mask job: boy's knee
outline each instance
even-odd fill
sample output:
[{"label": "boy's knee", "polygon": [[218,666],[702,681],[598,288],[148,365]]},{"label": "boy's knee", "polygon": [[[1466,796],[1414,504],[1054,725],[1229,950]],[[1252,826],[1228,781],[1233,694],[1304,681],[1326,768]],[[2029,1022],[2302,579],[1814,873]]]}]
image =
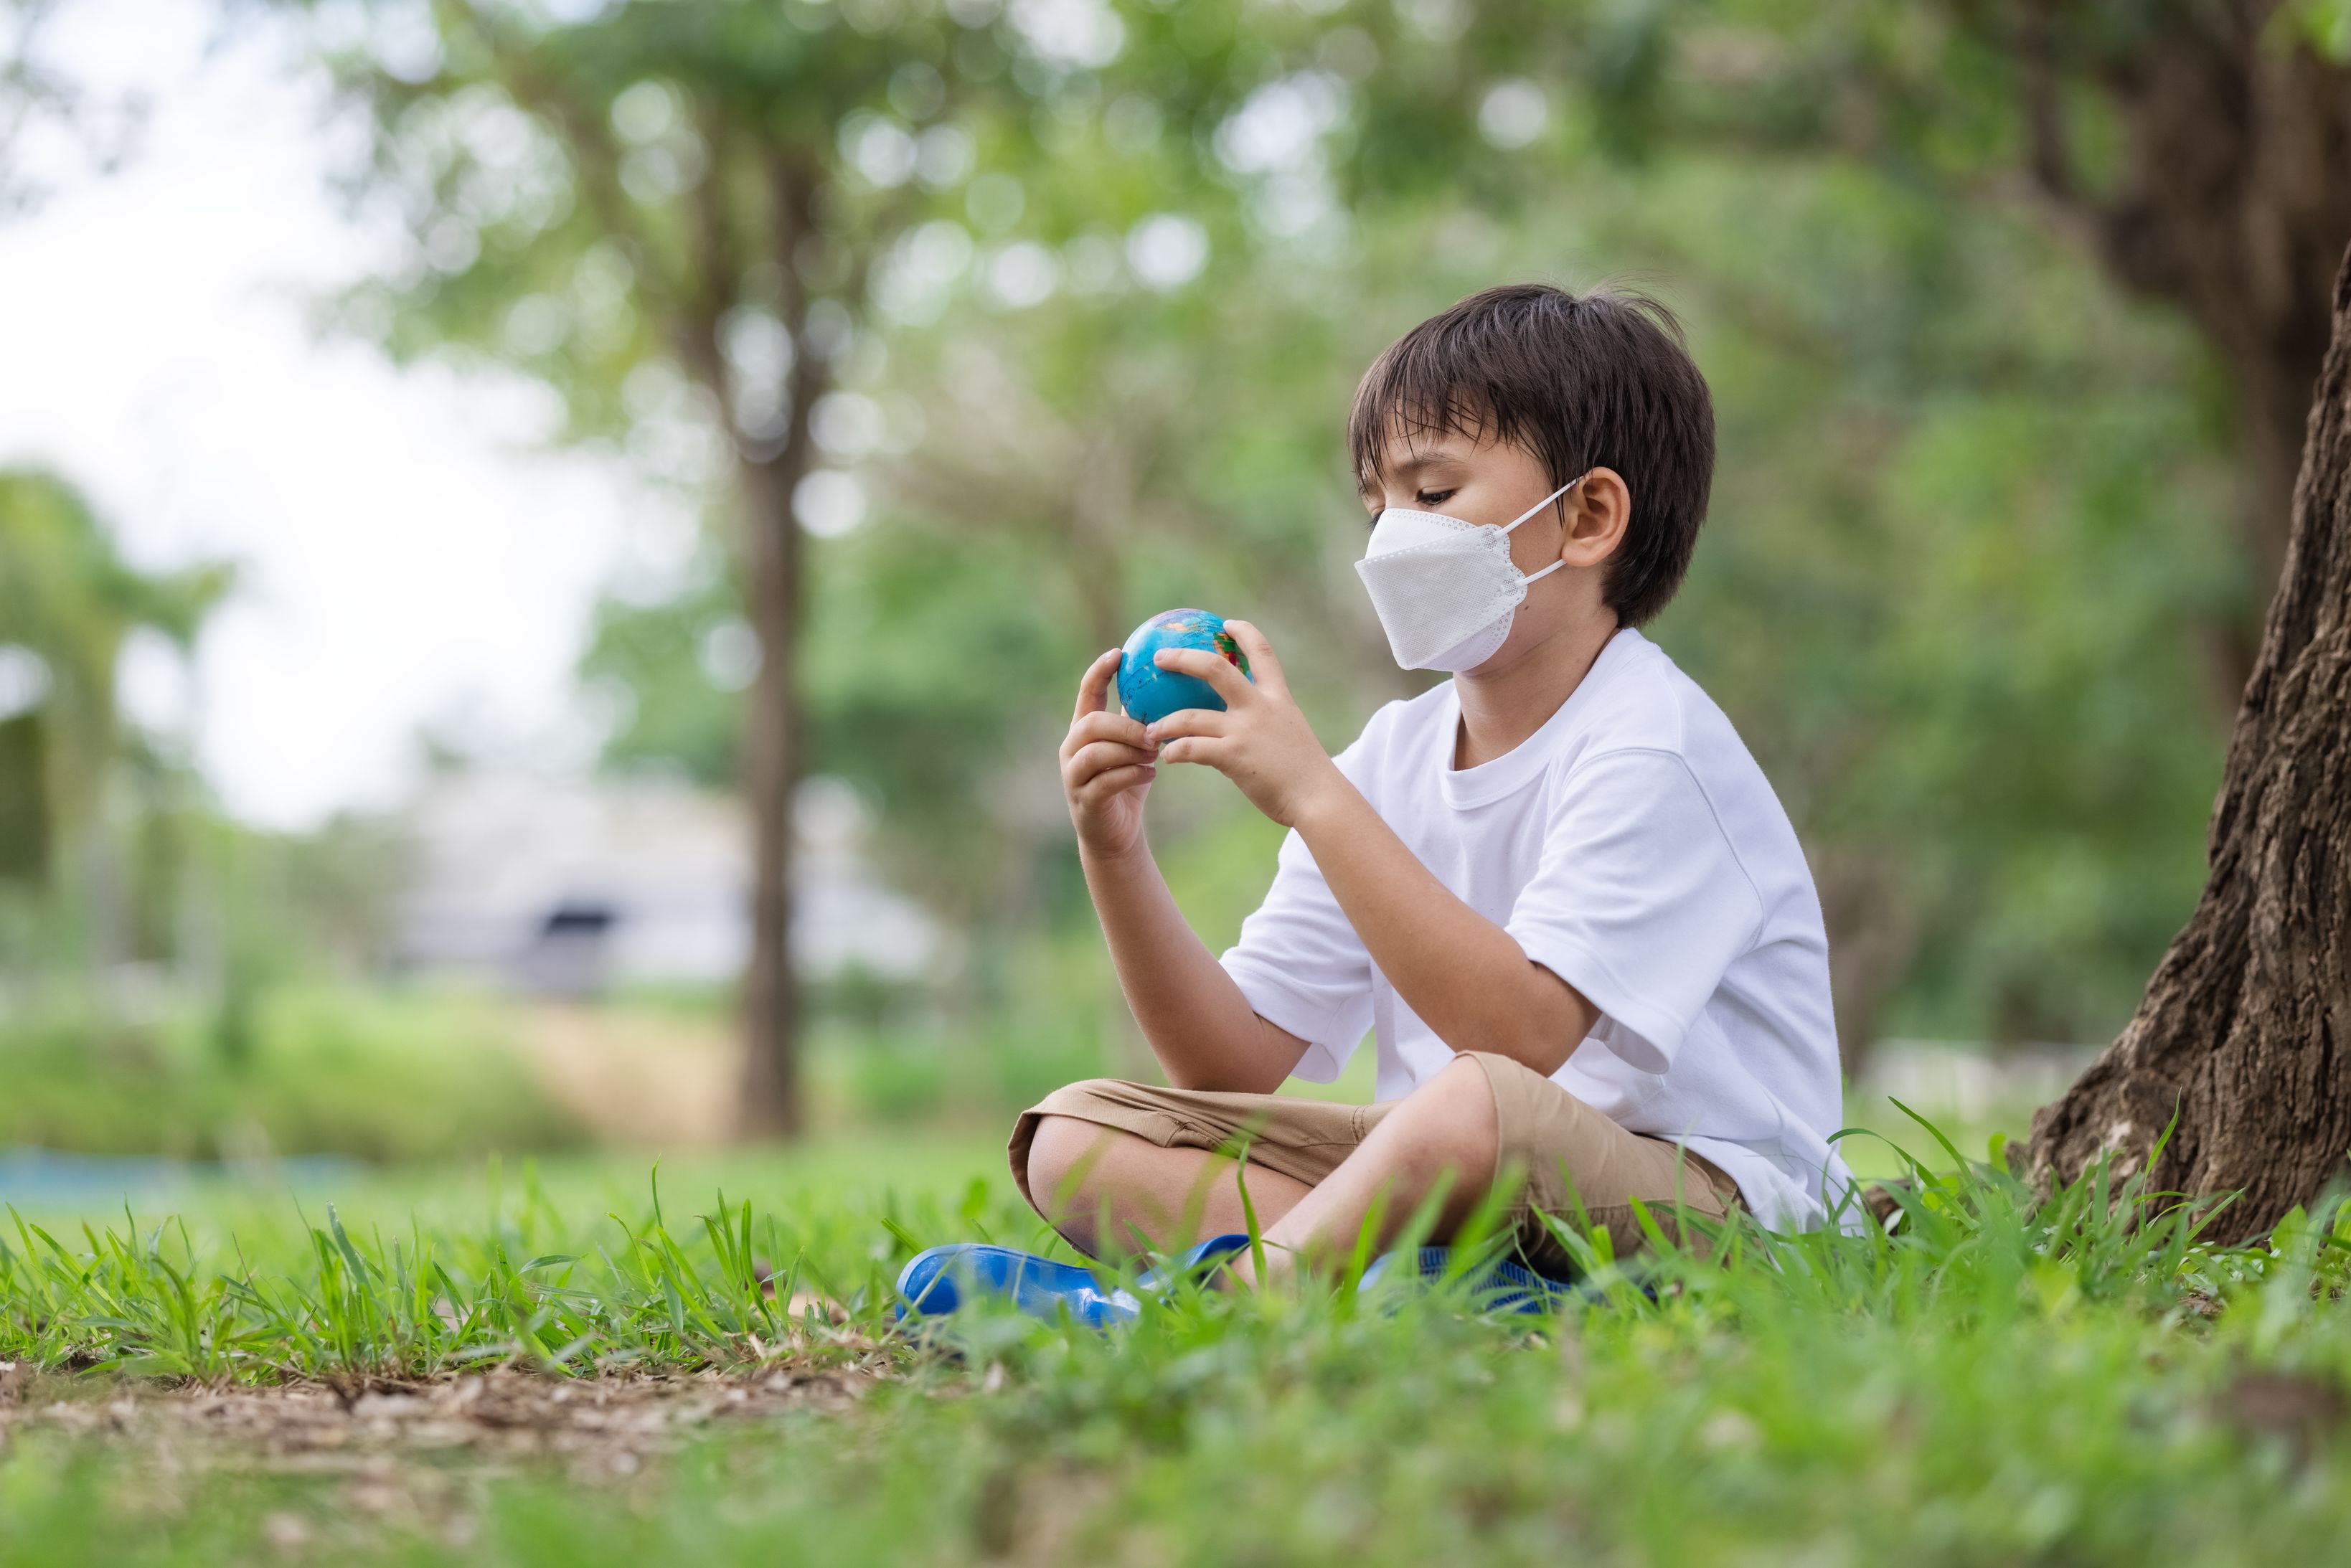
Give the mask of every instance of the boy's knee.
[{"label": "boy's knee", "polygon": [[1042,1210],[1062,1197],[1062,1186],[1079,1171],[1091,1145],[1098,1141],[1104,1130],[1096,1125],[1067,1115],[1046,1114],[1040,1117],[1029,1144],[1024,1183],[1034,1205]]},{"label": "boy's knee", "polygon": [[1023,1168],[1016,1173],[1032,1206],[1050,1221],[1083,1207],[1092,1200],[1084,1196],[1099,1187],[1105,1162],[1113,1163],[1117,1146],[1131,1136],[1118,1129],[1071,1114],[1046,1113],[1039,1114],[1029,1139]]},{"label": "boy's knee", "polygon": [[1489,1077],[1482,1067],[1466,1055],[1459,1055],[1418,1087],[1391,1114],[1398,1123],[1398,1131],[1418,1154],[1437,1163],[1463,1169],[1492,1168],[1499,1160],[1499,1115]]},{"label": "boy's knee", "polygon": [[1479,1118],[1491,1123],[1496,1113],[1494,1092],[1489,1073],[1470,1053],[1458,1054],[1414,1092],[1413,1099],[1426,1096],[1451,1115]]}]

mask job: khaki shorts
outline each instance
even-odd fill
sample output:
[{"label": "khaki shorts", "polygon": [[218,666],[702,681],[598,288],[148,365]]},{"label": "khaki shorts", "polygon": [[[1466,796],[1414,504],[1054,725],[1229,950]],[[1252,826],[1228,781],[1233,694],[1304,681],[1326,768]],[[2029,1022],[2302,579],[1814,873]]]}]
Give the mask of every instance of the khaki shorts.
[{"label": "khaki shorts", "polygon": [[[1525,1173],[1506,1215],[1527,1261],[1549,1273],[1571,1273],[1573,1260],[1537,1215],[1548,1213],[1578,1222],[1578,1198],[1593,1229],[1607,1231],[1618,1257],[1638,1251],[1646,1240],[1632,1205],[1638,1198],[1667,1236],[1676,1236],[1675,1205],[1710,1220],[1742,1204],[1735,1182],[1711,1163],[1671,1142],[1629,1132],[1551,1081],[1507,1056],[1464,1052],[1483,1069],[1497,1108],[1501,1167]],[[1019,1118],[1008,1148],[1012,1175],[1033,1207],[1040,1207],[1028,1180],[1028,1153],[1040,1117],[1058,1114],[1126,1132],[1165,1148],[1227,1149],[1246,1142],[1249,1161],[1311,1186],[1328,1177],[1399,1102],[1356,1105],[1270,1094],[1180,1090],[1107,1079],[1080,1082],[1056,1092]]]}]

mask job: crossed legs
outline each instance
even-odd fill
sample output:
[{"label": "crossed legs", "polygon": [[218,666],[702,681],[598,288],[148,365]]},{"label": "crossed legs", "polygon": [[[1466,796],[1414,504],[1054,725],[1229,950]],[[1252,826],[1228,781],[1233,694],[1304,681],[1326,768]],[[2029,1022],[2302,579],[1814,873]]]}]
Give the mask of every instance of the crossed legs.
[{"label": "crossed legs", "polygon": [[1435,1235],[1449,1238],[1496,1179],[1500,1143],[1499,1116],[1489,1079],[1476,1061],[1456,1059],[1387,1113],[1328,1176],[1314,1185],[1252,1162],[1246,1166],[1207,1149],[1161,1146],[1144,1137],[1063,1114],[1040,1117],[1027,1153],[1027,1187],[1042,1213],[1072,1245],[1092,1257],[1148,1245],[1171,1250],[1248,1227],[1238,1183],[1244,1179],[1274,1270],[1351,1248],[1368,1221],[1375,1249],[1388,1244],[1427,1197],[1441,1190]]}]

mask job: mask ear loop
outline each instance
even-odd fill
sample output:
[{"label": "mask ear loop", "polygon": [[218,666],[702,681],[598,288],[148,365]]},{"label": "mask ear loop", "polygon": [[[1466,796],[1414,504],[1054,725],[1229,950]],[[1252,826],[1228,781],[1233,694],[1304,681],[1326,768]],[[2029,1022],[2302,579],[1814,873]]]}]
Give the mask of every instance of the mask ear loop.
[{"label": "mask ear loop", "polygon": [[[1553,491],[1500,530],[1505,536],[1581,483],[1589,475],[1589,471]],[[1566,563],[1562,560],[1555,560],[1537,572],[1522,575],[1521,582],[1530,584],[1559,570]]]}]

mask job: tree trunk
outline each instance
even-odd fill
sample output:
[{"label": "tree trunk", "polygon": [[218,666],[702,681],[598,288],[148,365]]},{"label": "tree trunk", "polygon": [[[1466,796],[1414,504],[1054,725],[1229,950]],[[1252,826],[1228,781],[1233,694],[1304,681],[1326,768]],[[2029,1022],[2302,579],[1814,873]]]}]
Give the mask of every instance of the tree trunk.
[{"label": "tree trunk", "polygon": [[743,1052],[738,1131],[749,1137],[796,1137],[805,1124],[799,1051],[799,990],[791,956],[796,792],[803,772],[798,663],[805,600],[803,540],[793,510],[795,493],[811,465],[810,411],[827,387],[830,371],[807,338],[808,293],[794,261],[807,233],[815,181],[780,151],[769,149],[765,159],[771,210],[768,246],[783,283],[779,314],[795,350],[784,392],[788,413],[785,434],[773,448],[747,448],[737,439],[743,530],[742,560],[746,611],[761,649],[761,664],[748,694],[744,726],[743,781],[753,829],[752,946],[742,993]]},{"label": "tree trunk", "polygon": [[1920,914],[1902,886],[1901,863],[1867,847],[1843,852],[1823,849],[1813,855],[1824,926],[1828,935],[1834,1012],[1843,1069],[1848,1083],[1860,1084],[1879,1041],[1886,1006],[1918,956],[1922,938]]},{"label": "tree trunk", "polygon": [[2235,727],[2210,834],[2210,879],[2196,911],[2167,953],[2129,1026],[2060,1100],[2035,1114],[2027,1160],[2036,1179],[2074,1178],[2096,1156],[2110,1151],[2125,1172],[2144,1166],[2176,1114],[2177,1126],[2150,1173],[2156,1188],[2200,1195],[2241,1192],[2227,1228],[2255,1236],[2344,1173],[2351,1141],[2351,254],[2335,279],[2330,342],[2310,412],[2283,568]]},{"label": "tree trunk", "polygon": [[797,443],[788,443],[786,453],[771,463],[744,463],[747,610],[761,647],[761,664],[749,692],[745,725],[744,785],[753,828],[752,947],[742,996],[744,1040],[740,1132],[753,1137],[789,1137],[801,1132],[804,1120],[799,1072],[798,988],[790,951],[795,799],[800,773],[797,632],[801,620],[803,549],[792,507],[793,493],[806,464]]},{"label": "tree trunk", "polygon": [[2246,484],[2241,517],[2262,585],[2280,570],[2309,390],[2327,345],[2326,286],[2351,232],[2351,69],[2320,58],[2307,47],[2280,47],[2276,0],[2237,0],[2223,5],[2177,5],[2158,42],[2105,75],[2125,114],[2132,172],[2126,194],[2102,215],[2101,248],[2109,269],[2129,287],[2183,307],[2218,352],[2235,383]]}]

